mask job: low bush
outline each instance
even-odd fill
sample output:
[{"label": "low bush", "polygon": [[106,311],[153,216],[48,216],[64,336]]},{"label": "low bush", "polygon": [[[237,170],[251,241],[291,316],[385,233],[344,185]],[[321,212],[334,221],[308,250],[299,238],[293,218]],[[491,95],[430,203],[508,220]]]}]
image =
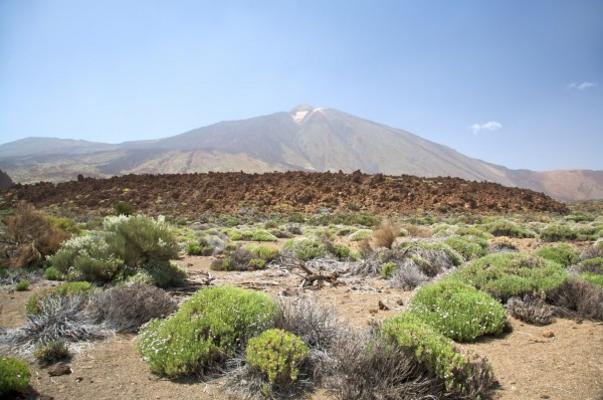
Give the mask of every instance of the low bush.
[{"label": "low bush", "polygon": [[580,274],[580,276],[583,280],[592,284],[600,287],[603,288],[603,274],[598,274],[587,272],[583,272],[585,273]]},{"label": "low bush", "polygon": [[359,229],[353,233],[348,236],[349,241],[360,241],[362,240],[371,238],[372,236],[373,231],[369,229]]},{"label": "low bush", "polygon": [[493,335],[501,333],[506,323],[506,312],[502,305],[496,300],[487,294],[454,279],[444,279],[435,283],[424,286],[415,294],[410,304],[410,312],[442,334],[456,341],[465,342],[473,341],[483,335]]},{"label": "low bush", "polygon": [[495,236],[502,236],[520,238],[532,238],[536,236],[534,232],[531,231],[512,221],[506,220],[499,220],[494,222],[487,225],[486,226],[487,231],[491,234]]},{"label": "low bush", "polygon": [[188,255],[199,256],[208,256],[212,254],[213,253],[213,249],[212,248],[207,246],[203,246],[201,243],[193,242],[192,243],[188,243],[187,246],[186,251]]},{"label": "low bush", "polygon": [[210,266],[211,269],[219,271],[249,271],[261,269],[264,269],[268,263],[276,258],[279,253],[277,249],[265,246],[252,246],[239,247],[232,251],[227,252],[225,255],[215,259]]},{"label": "low bush", "polygon": [[90,300],[89,310],[97,322],[102,323],[119,332],[135,332],[145,323],[154,318],[162,318],[171,314],[176,308],[176,304],[168,293],[156,287],[142,284],[124,285],[111,288],[93,295]]},{"label": "low bush", "polygon": [[540,231],[540,239],[547,242],[565,241],[569,240],[573,240],[577,239],[577,233],[573,229],[566,225],[560,225],[554,224],[548,226]]},{"label": "low bush", "polygon": [[[151,277],[150,283],[161,288],[175,287],[183,285],[186,278],[186,273],[173,263],[169,261],[160,261],[158,262],[146,264],[139,272],[143,272]],[[125,274],[126,279],[131,274]]]},{"label": "low bush", "polygon": [[578,262],[580,258],[577,249],[573,246],[569,244],[565,243],[561,243],[556,245],[546,246],[539,249],[536,253],[537,256],[556,262],[564,266],[564,267],[568,267]]},{"label": "low bush", "polygon": [[300,370],[300,366],[309,354],[309,349],[299,337],[289,332],[279,329],[269,329],[258,336],[249,340],[246,348],[245,357],[250,366],[259,370],[266,375],[270,386],[279,385],[287,385],[297,380]]},{"label": "low bush", "polygon": [[424,365],[434,374],[444,382],[447,391],[454,392],[473,398],[479,393],[484,394],[493,386],[494,380],[491,370],[485,363],[473,363],[456,350],[452,341],[438,332],[415,315],[410,313],[402,313],[396,317],[386,320],[381,327],[381,331],[384,337],[392,340],[399,346],[412,352],[417,360]]},{"label": "low bush", "polygon": [[0,335],[0,345],[9,346],[14,351],[31,352],[38,346],[59,340],[73,342],[102,338],[106,333],[102,327],[93,323],[86,310],[88,303],[88,297],[82,295],[65,296],[49,296],[41,303],[37,313],[28,315],[26,324],[19,328],[7,330],[4,335]]},{"label": "low bush", "polygon": [[22,280],[18,281],[15,287],[16,291],[25,291],[29,290],[30,282],[27,280]]},{"label": "low bush", "polygon": [[294,256],[303,261],[307,261],[316,258],[327,256],[327,248],[323,241],[315,238],[307,238],[303,237],[301,238],[292,239],[286,242],[283,248],[293,253]]},{"label": "low bush", "polygon": [[393,344],[388,340],[382,340],[369,333],[361,333],[351,332],[345,335],[341,335],[329,354],[330,358],[319,367],[321,384],[338,399],[353,400],[432,399],[446,398],[446,391],[441,379],[439,379],[424,366],[416,360],[413,351]]},{"label": "low bush", "polygon": [[530,295],[525,295],[522,297],[513,297],[508,300],[507,305],[507,309],[512,316],[522,321],[536,325],[545,325],[549,324],[553,321],[554,311],[552,307],[538,297]]},{"label": "low bush", "polygon": [[599,239],[591,246],[582,251],[581,258],[584,260],[594,258],[603,258],[603,239]]},{"label": "low bush", "polygon": [[120,215],[130,216],[134,214],[136,212],[134,206],[127,202],[121,201],[120,201],[114,204],[114,210],[115,214],[119,216]]},{"label": "low bush", "polygon": [[38,345],[34,351],[34,356],[39,363],[43,365],[53,364],[64,359],[68,358],[70,354],[68,345],[63,341],[56,340],[55,342],[54,340],[42,345]]},{"label": "low bush", "polygon": [[65,277],[63,273],[62,273],[56,268],[52,266],[48,267],[44,271],[43,275],[45,279],[55,281],[60,281],[64,280]]},{"label": "low bush", "polygon": [[569,311],[568,315],[597,320],[603,320],[603,289],[589,282],[587,282],[577,277],[571,277],[562,284],[547,294],[547,302]]},{"label": "low bush", "polygon": [[488,243],[487,240],[478,238],[468,239],[467,237],[457,236],[452,236],[445,240],[446,244],[463,256],[464,260],[470,260],[481,257],[487,254]]},{"label": "low bush", "polygon": [[468,265],[458,270],[455,274],[459,279],[504,301],[511,297],[534,293],[547,293],[561,285],[567,278],[568,274],[564,267],[555,262],[526,254],[522,253],[497,253],[485,256],[472,262]]},{"label": "low bush", "polygon": [[313,349],[322,352],[330,351],[334,346],[338,338],[345,331],[345,323],[339,320],[334,310],[324,307],[318,306],[315,302],[301,298],[291,299],[293,300],[282,299],[279,303],[279,312],[274,326],[286,331],[291,332],[298,336],[309,346]]},{"label": "low bush", "polygon": [[381,265],[381,276],[386,279],[390,279],[399,267],[395,262],[390,261]]},{"label": "low bush", "polygon": [[26,310],[27,314],[37,314],[41,311],[42,305],[49,297],[68,297],[88,294],[92,289],[92,285],[88,282],[67,282],[54,287],[39,290],[31,295],[26,302]]},{"label": "low bush", "polygon": [[391,276],[390,281],[391,287],[400,288],[404,290],[411,290],[426,282],[430,279],[426,274],[421,271],[420,267],[411,260],[405,260],[402,265],[394,269]]},{"label": "low bush", "polygon": [[27,363],[16,358],[0,356],[0,396],[8,395],[25,391],[29,385],[31,375]]},{"label": "low bush", "polygon": [[196,293],[180,307],[176,314],[164,320],[154,319],[139,333],[138,348],[152,372],[171,377],[207,372],[244,347],[248,339],[272,326],[277,315],[277,306],[266,294],[233,287],[216,287],[201,290]]},{"label": "low bush", "polygon": [[226,232],[230,239],[234,241],[251,241],[270,242],[277,241],[278,238],[265,229],[241,230],[231,229]]}]

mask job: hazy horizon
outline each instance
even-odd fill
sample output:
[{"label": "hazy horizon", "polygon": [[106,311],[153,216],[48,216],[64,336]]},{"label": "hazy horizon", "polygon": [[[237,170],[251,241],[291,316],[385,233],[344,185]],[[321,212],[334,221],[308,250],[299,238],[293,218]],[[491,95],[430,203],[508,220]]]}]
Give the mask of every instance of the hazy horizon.
[{"label": "hazy horizon", "polygon": [[289,110],[302,102],[337,109],[360,117],[408,131],[472,157],[515,169],[551,170],[562,169],[603,169],[600,151],[603,147],[603,26],[598,17],[603,14],[603,3],[596,1],[564,2],[560,1],[438,2],[329,2],[264,2],[253,7],[242,1],[222,5],[185,1],[169,5],[156,2],[141,4],[111,1],[101,4],[70,1],[26,2],[7,0],[0,7],[0,144],[28,137],[57,137],[111,143],[167,137],[221,121],[242,119]]}]

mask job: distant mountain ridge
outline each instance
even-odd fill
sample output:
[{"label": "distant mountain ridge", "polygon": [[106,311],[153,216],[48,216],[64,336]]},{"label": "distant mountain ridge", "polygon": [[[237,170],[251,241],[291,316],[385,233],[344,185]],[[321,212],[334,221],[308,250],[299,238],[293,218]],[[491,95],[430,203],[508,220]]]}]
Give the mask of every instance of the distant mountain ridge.
[{"label": "distant mountain ridge", "polygon": [[59,181],[73,179],[79,174],[98,177],[136,173],[175,173],[221,171],[263,172],[293,170],[317,171],[338,170],[349,172],[359,169],[368,173],[380,172],[391,175],[407,174],[427,177],[451,176],[480,181],[484,180],[542,191],[560,200],[579,200],[603,198],[603,171],[589,171],[583,170],[538,172],[526,170],[513,170],[466,156],[446,146],[429,141],[409,132],[356,117],[334,109],[304,105],[287,112],[281,112],[242,120],[221,122],[162,139],[109,144],[67,139],[45,138],[29,138],[0,145],[0,168],[8,173],[15,182],[28,183],[42,180]]}]

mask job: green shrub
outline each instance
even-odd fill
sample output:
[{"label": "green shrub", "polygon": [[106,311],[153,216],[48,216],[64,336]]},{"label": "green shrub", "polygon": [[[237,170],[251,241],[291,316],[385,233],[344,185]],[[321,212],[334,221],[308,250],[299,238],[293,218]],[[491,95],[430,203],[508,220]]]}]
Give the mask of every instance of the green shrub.
[{"label": "green shrub", "polygon": [[351,255],[351,251],[349,247],[345,245],[341,244],[334,244],[332,248],[332,253],[339,259],[346,259],[350,257]]},{"label": "green shrub", "polygon": [[594,258],[586,259],[577,264],[575,267],[578,272],[585,272],[597,274],[603,274],[603,257],[596,257]]},{"label": "green shrub", "polygon": [[250,252],[254,258],[262,259],[267,262],[274,260],[279,254],[279,249],[267,246],[257,245],[248,245],[243,248]]},{"label": "green shrub", "polygon": [[54,287],[39,290],[31,295],[26,302],[26,313],[35,315],[39,313],[41,305],[47,298],[52,296],[63,297],[67,297],[86,294],[92,290],[92,285],[88,282],[66,282]]},{"label": "green shrub", "polygon": [[277,257],[279,253],[278,250],[267,246],[249,245],[248,246],[235,248],[234,250],[227,251],[224,255],[214,260],[210,266],[211,270],[222,271],[248,271],[262,269],[271,261]]},{"label": "green shrub", "polygon": [[446,239],[445,243],[463,256],[465,260],[469,260],[477,258],[484,256],[487,252],[488,244],[487,240],[478,238],[470,239],[466,237],[457,236],[453,236]]},{"label": "green shrub", "polygon": [[388,279],[392,277],[394,273],[399,267],[395,262],[390,261],[381,265],[381,270],[380,272],[383,278]]},{"label": "green shrub", "polygon": [[514,222],[507,220],[499,220],[487,225],[486,228],[488,232],[495,236],[503,236],[519,238],[531,238],[535,237],[535,233],[525,228]]},{"label": "green shrub", "polygon": [[69,357],[69,349],[67,344],[63,341],[51,341],[44,345],[38,345],[34,351],[34,356],[40,364],[52,364],[67,358]]},{"label": "green shrub", "polygon": [[370,239],[372,235],[373,231],[369,229],[359,229],[353,233],[348,237],[350,241],[360,241],[366,239]]},{"label": "green shrub", "polygon": [[526,254],[520,253],[499,253],[487,255],[458,270],[455,274],[459,279],[504,301],[513,296],[519,296],[536,292],[547,292],[561,285],[567,277],[567,273],[564,267],[555,262]]},{"label": "green shrub", "polygon": [[103,235],[98,233],[91,233],[86,235],[73,238],[64,243],[54,256],[49,257],[49,261],[53,267],[63,274],[69,273],[81,275],[83,279],[102,282],[108,282],[114,279],[119,272],[124,261],[116,257],[106,241]]},{"label": "green shrub", "polygon": [[442,334],[457,341],[467,342],[472,341],[483,335],[492,334],[499,334],[503,330],[506,320],[506,312],[503,306],[496,300],[487,294],[459,281],[452,279],[445,279],[422,287],[413,298],[410,305],[409,311]]},{"label": "green shrub", "polygon": [[120,201],[114,204],[114,211],[116,215],[122,215],[129,216],[134,214],[135,212],[135,208],[129,203],[122,201]]},{"label": "green shrub", "polygon": [[71,219],[63,217],[59,217],[51,215],[48,215],[48,218],[52,225],[54,227],[60,230],[65,231],[73,235],[77,235],[81,233],[81,229],[80,229],[75,221]]},{"label": "green shrub", "polygon": [[414,247],[418,249],[417,251],[410,250],[409,254],[415,253],[422,257],[428,253],[437,252],[443,252],[454,266],[458,266],[462,264],[464,258],[458,252],[445,243],[435,242],[416,241],[414,242],[405,242],[400,245],[400,249],[406,249],[410,247]]},{"label": "green shrub", "polygon": [[213,250],[211,246],[210,247],[207,243],[195,242],[189,242],[187,245],[186,251],[188,255],[197,256],[209,256],[213,254]]},{"label": "green shrub", "polygon": [[477,238],[487,240],[492,238],[493,236],[492,234],[477,227],[471,226],[460,226],[455,230],[454,234],[461,236],[471,239],[472,238]]},{"label": "green shrub", "polygon": [[151,263],[144,265],[143,270],[145,272],[151,277],[151,281],[153,285],[163,288],[178,286],[181,286],[184,282],[186,278],[186,273],[170,261],[160,261],[158,262]]},{"label": "green shrub", "polygon": [[246,360],[250,366],[256,368],[266,375],[268,381],[271,385],[280,384],[287,384],[296,381],[299,375],[299,366],[309,354],[309,349],[299,337],[286,331],[279,329],[269,329],[258,336],[249,340],[246,350]]},{"label": "green shrub", "polygon": [[265,229],[243,230],[230,229],[225,231],[226,233],[232,241],[253,241],[270,242],[277,241],[278,238]]},{"label": "green shrub", "polygon": [[570,240],[575,240],[577,237],[577,233],[566,225],[550,225],[540,231],[540,236],[541,240],[549,242],[561,241]]},{"label": "green shrub", "polygon": [[103,231],[90,233],[83,236],[74,238],[64,243],[59,251],[53,256],[49,258],[51,265],[61,273],[91,281],[103,283],[126,278],[144,268],[151,274],[158,274],[159,280],[163,282],[181,279],[181,273],[170,278],[167,273],[176,271],[169,263],[170,259],[178,257],[178,247],[171,229],[162,218],[155,219],[141,215],[129,216],[122,215],[117,217],[107,217],[103,222]]},{"label": "green shrub", "polygon": [[45,279],[55,281],[59,281],[64,280],[64,276],[56,267],[50,266],[44,270],[44,274],[43,275]]},{"label": "green shrub", "polygon": [[29,385],[31,375],[27,363],[21,360],[11,357],[0,356],[0,395],[7,395],[16,392],[22,392],[26,390]]},{"label": "green shrub", "polygon": [[603,274],[598,274],[589,272],[585,272],[580,274],[580,276],[582,279],[595,285],[603,288]]},{"label": "green shrub", "polygon": [[445,382],[448,391],[468,392],[470,379],[473,374],[472,365],[456,350],[452,341],[438,332],[413,314],[403,313],[395,317],[387,320],[381,325],[381,331],[385,338],[393,339],[398,346],[411,350],[419,362],[423,364],[433,373]]},{"label": "green shrub", "polygon": [[21,280],[17,282],[15,289],[18,291],[26,291],[29,289],[30,283],[28,280]]},{"label": "green shrub", "polygon": [[327,252],[327,248],[323,242],[317,239],[313,239],[307,238],[302,237],[302,238],[291,239],[284,244],[284,249],[291,251],[297,258],[303,261],[307,261],[312,259],[326,256]]},{"label": "green shrub", "polygon": [[129,216],[106,217],[103,223],[105,233],[105,239],[113,254],[130,268],[140,267],[148,263],[167,261],[178,257],[178,246],[172,231],[162,217],[156,219],[143,215]]},{"label": "green shrub", "polygon": [[262,293],[231,287],[217,287],[200,290],[182,305],[175,315],[164,320],[152,320],[139,335],[138,348],[145,361],[149,364],[151,371],[158,374],[174,377],[199,373],[210,369],[242,349],[249,338],[258,334],[273,325],[277,312],[277,306],[271,298]]},{"label": "green shrub", "polygon": [[543,247],[539,249],[536,253],[537,256],[556,262],[566,267],[567,267],[576,263],[579,261],[579,255],[577,249],[573,246],[569,244],[565,243],[561,243],[561,244]]}]

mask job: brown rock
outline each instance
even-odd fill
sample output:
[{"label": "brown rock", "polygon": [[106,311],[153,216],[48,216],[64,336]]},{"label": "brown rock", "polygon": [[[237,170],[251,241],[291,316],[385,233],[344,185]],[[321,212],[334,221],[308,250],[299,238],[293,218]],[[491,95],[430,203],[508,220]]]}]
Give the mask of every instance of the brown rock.
[{"label": "brown rock", "polygon": [[69,374],[73,373],[71,368],[68,364],[62,363],[58,363],[50,367],[47,372],[51,376],[60,376]]}]

